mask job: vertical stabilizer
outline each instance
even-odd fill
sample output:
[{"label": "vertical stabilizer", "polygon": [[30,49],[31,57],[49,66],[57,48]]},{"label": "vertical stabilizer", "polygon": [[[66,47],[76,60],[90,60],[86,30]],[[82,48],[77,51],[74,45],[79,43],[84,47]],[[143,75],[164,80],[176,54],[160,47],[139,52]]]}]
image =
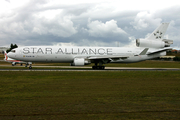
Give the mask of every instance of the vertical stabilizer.
[{"label": "vertical stabilizer", "polygon": [[159,27],[154,30],[152,34],[151,32],[151,35],[147,38],[145,39],[152,40],[162,40],[165,33],[168,27],[169,23],[162,23]]}]

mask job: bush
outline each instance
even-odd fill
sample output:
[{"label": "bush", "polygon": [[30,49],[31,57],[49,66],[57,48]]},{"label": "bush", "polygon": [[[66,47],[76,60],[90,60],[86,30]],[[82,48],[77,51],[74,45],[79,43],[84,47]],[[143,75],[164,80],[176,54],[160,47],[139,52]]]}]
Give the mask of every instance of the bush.
[{"label": "bush", "polygon": [[177,56],[172,59],[175,61],[180,61],[180,57],[177,57]]}]

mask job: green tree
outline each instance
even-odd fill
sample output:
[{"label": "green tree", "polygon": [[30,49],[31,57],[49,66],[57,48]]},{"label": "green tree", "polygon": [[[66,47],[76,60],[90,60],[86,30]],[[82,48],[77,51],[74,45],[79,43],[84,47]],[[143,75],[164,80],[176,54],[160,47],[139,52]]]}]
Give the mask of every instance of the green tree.
[{"label": "green tree", "polygon": [[12,49],[17,48],[19,47],[15,44],[13,45],[11,42],[10,49],[6,50],[7,53],[11,51]]}]

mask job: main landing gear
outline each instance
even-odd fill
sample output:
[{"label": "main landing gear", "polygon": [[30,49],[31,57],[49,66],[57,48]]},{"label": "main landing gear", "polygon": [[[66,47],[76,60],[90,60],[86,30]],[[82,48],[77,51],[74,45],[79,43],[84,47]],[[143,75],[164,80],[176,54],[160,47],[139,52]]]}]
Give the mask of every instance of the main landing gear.
[{"label": "main landing gear", "polygon": [[92,69],[97,70],[104,70],[105,68],[105,66],[92,66]]},{"label": "main landing gear", "polygon": [[105,69],[105,65],[104,67],[103,65],[100,61],[99,65],[98,67],[98,63],[95,63],[95,66],[92,66],[92,69],[97,70],[104,70]]}]

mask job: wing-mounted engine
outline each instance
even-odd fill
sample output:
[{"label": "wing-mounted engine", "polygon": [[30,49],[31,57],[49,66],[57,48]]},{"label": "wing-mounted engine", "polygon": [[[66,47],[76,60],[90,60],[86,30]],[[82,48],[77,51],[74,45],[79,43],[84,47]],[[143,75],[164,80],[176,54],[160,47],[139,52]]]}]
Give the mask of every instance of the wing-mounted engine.
[{"label": "wing-mounted engine", "polygon": [[71,62],[71,66],[82,66],[86,65],[91,64],[90,60],[88,60],[84,58],[75,58],[73,62],[72,64]]},{"label": "wing-mounted engine", "polygon": [[162,40],[156,40],[142,39],[136,39],[136,46],[138,47],[142,47],[155,48],[159,48],[170,47],[171,44],[173,44],[173,40],[164,39]]}]

